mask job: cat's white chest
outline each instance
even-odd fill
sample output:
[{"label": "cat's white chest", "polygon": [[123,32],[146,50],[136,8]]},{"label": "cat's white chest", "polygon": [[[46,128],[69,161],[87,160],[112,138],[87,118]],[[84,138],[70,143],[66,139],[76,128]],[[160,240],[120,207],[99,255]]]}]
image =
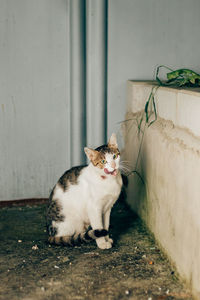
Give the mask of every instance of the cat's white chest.
[{"label": "cat's white chest", "polygon": [[90,194],[92,199],[95,199],[95,201],[101,201],[102,203],[106,202],[106,203],[110,202],[112,206],[119,196],[121,190],[122,182],[121,175],[119,174],[118,173],[117,177],[110,175],[103,178],[99,176],[92,178],[93,179],[90,178],[89,188],[90,190]]}]

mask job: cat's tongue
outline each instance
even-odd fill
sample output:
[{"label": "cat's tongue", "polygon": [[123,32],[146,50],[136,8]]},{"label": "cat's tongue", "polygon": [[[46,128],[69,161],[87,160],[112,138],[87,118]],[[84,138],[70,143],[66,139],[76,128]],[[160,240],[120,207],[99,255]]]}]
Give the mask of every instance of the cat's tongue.
[{"label": "cat's tongue", "polygon": [[116,176],[117,174],[117,170],[115,170],[111,172],[106,168],[104,168],[104,172],[107,174],[112,174],[110,175]]}]

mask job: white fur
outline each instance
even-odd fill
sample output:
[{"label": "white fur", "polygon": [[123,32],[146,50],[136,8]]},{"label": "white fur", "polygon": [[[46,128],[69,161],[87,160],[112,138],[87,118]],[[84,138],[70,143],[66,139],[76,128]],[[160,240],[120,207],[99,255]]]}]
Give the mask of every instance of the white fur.
[{"label": "white fur", "polygon": [[119,169],[120,156],[118,156],[114,161],[113,156],[113,154],[109,153],[106,153],[106,157],[105,155],[106,160],[105,169],[106,167],[109,171],[110,172],[114,171],[114,169]]},{"label": "white fur", "polygon": [[[106,163],[105,167],[111,172],[116,168],[119,172],[116,176],[109,174],[105,174],[104,170],[96,167],[91,163],[81,171],[81,173],[78,178],[78,184],[70,185],[65,192],[59,184],[56,185],[54,192],[53,198],[60,202],[62,209],[61,213],[65,216],[64,222],[58,222],[55,224],[57,228],[57,236],[74,235],[72,234],[83,232],[85,229],[86,224],[91,226],[94,229],[109,229],[110,215],[111,208],[118,198],[121,190],[122,182],[121,175],[119,171],[119,163],[120,158],[113,160],[113,155],[109,154],[106,154]],[[99,248],[107,249],[112,247],[112,241],[109,236],[98,238],[96,241]],[[115,168],[113,167],[115,163]]]}]

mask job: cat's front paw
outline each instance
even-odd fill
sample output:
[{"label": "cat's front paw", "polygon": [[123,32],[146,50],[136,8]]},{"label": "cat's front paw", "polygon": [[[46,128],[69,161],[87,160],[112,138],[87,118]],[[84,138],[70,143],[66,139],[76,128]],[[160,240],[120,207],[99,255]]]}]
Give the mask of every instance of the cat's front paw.
[{"label": "cat's front paw", "polygon": [[104,239],[98,239],[96,240],[97,246],[101,249],[108,249],[112,248],[112,243],[111,242]]},{"label": "cat's front paw", "polygon": [[106,241],[111,243],[112,245],[113,243],[113,239],[112,239],[108,236],[104,238],[106,239]]}]

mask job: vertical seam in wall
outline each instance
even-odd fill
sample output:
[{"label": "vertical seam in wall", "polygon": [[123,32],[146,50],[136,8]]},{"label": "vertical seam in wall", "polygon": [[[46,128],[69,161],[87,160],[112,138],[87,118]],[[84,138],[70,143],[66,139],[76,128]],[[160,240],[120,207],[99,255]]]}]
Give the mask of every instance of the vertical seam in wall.
[{"label": "vertical seam in wall", "polygon": [[[70,0],[70,22],[69,20],[70,28],[69,32],[70,36],[69,40],[70,42],[70,53],[69,57],[70,63],[69,62],[70,82],[70,117],[70,160],[71,164],[74,164],[74,161],[81,160],[77,163],[85,163],[85,156],[83,153],[83,147],[86,143],[86,43],[85,39],[86,33],[85,22],[86,24],[85,9],[85,0]],[[73,39],[77,37],[73,37],[73,26],[78,26],[79,42],[80,46],[79,51],[80,57],[75,57],[76,51],[74,53],[73,44]],[[79,87],[81,86],[81,95],[78,95],[78,98],[74,98],[74,86],[76,82]],[[74,74],[74,65],[77,61],[81,64],[80,69],[79,77],[76,78],[77,73]],[[79,104],[77,118],[75,121],[74,117],[76,114],[74,103],[73,100]],[[73,141],[76,134],[75,129],[76,131],[78,127],[79,141],[78,145]],[[79,18],[75,20],[75,25],[74,22],[74,13],[79,14]],[[79,159],[76,154],[79,152]],[[77,126],[73,127],[76,122]],[[76,11],[71,11],[76,8]]]},{"label": "vertical seam in wall", "polygon": [[70,109],[69,112],[69,127],[70,125],[69,138],[70,144],[69,148],[70,154],[69,153],[70,162],[70,166],[71,168],[72,156],[72,142],[71,144],[72,138],[72,119],[71,115],[72,107],[72,77],[71,73],[72,67],[72,58],[71,54],[72,50],[71,48],[72,32],[71,27],[72,29],[72,22],[71,18],[72,12],[72,5],[71,1],[73,0],[69,0],[69,97],[70,95],[69,104]]},{"label": "vertical seam in wall", "polygon": [[105,46],[104,44],[105,48],[105,92],[104,101],[104,105],[105,113],[104,111],[105,117],[105,129],[104,134],[105,144],[107,141],[107,130],[108,126],[107,124],[108,120],[107,117],[108,115],[107,110],[108,112],[107,105],[107,98],[108,96],[107,92],[108,78],[108,0],[105,0]]},{"label": "vertical seam in wall", "polygon": [[[108,0],[86,0],[86,90],[87,112],[87,145],[99,145],[99,143],[105,143],[107,139],[107,12]],[[95,70],[96,60],[98,60],[97,65],[100,67]],[[97,113],[97,107],[99,107],[99,113]],[[101,60],[101,65],[98,64]]]},{"label": "vertical seam in wall", "polygon": [[68,29],[68,59],[67,57],[68,62],[68,66],[69,66],[67,71],[68,73],[68,93],[69,109],[67,113],[67,118],[68,118],[67,122],[68,130],[67,128],[68,134],[68,149],[69,153],[67,154],[67,158],[69,161],[69,169],[71,166],[72,157],[71,141],[71,130],[72,126],[71,115],[71,107],[72,109],[71,100],[71,0],[68,0],[68,23],[67,21]]},{"label": "vertical seam in wall", "polygon": [[[87,138],[87,105],[86,96],[87,78],[86,74],[87,70],[86,68],[87,64],[87,60],[86,62],[87,55],[86,50],[87,52],[86,43],[86,0],[82,0],[83,2],[83,24],[82,24],[84,29],[83,30],[83,51],[84,69],[84,87],[83,104],[83,109],[84,119],[83,117],[84,122],[83,127],[84,125],[84,146],[86,146]],[[85,156],[84,163],[86,162],[86,158]]]}]

